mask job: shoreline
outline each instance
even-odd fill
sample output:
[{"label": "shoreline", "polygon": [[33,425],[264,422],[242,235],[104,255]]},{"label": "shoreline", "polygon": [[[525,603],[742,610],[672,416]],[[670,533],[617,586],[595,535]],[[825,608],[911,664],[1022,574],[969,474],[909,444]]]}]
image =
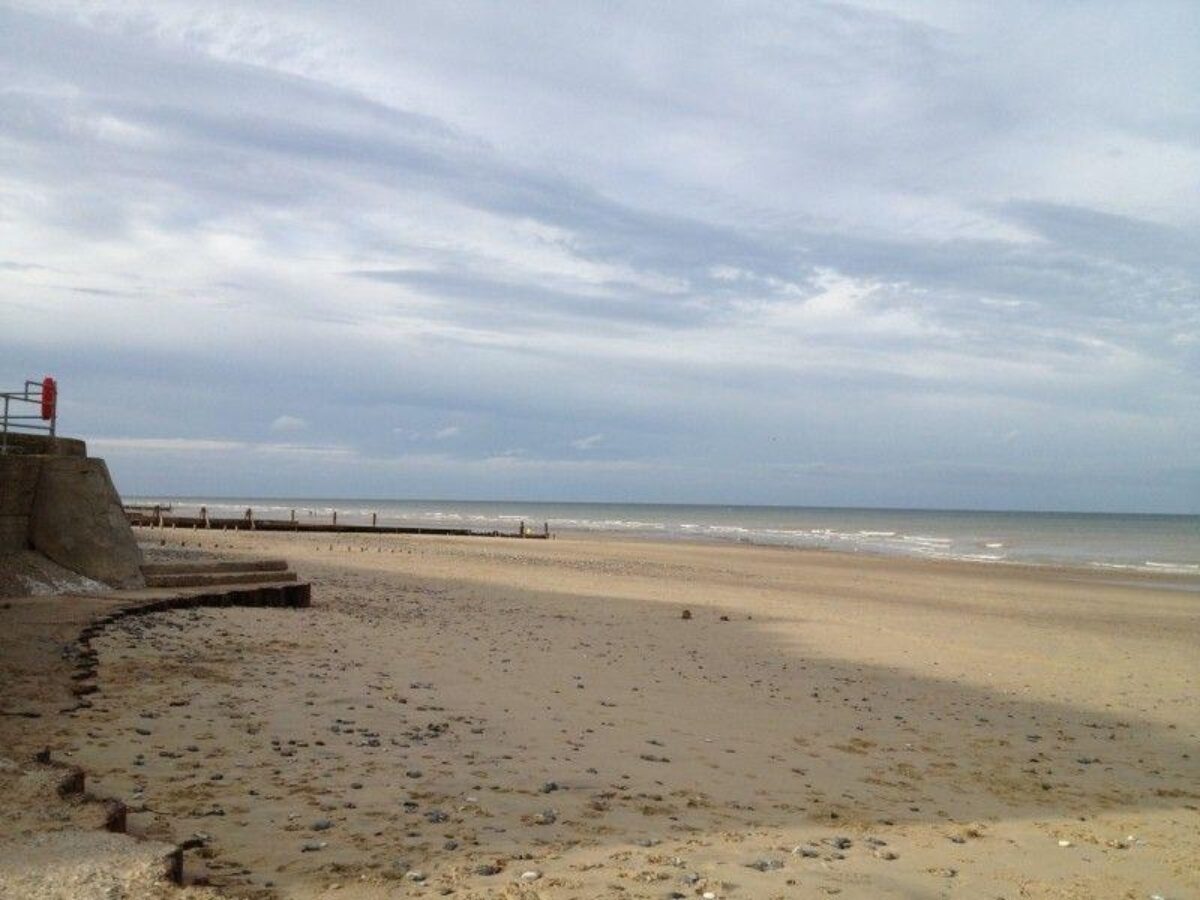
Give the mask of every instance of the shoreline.
[{"label": "shoreline", "polygon": [[1185,594],[1104,583],[1085,570],[991,566],[784,548],[636,540],[487,541],[478,539],[144,530],[137,537],[159,558],[285,556],[314,588],[312,608],[287,618],[236,609],[163,613],[97,638],[101,690],[92,709],[56,726],[55,750],[88,770],[91,783],[129,805],[131,827],[155,836],[167,825],[212,838],[185,865],[235,896],[376,898],[405,896],[512,897],[779,897],[825,895],[897,898],[955,892],[973,896],[1188,896],[1200,887],[1187,861],[1200,854],[1200,716],[1193,686],[1200,682],[1200,612]]},{"label": "shoreline", "polygon": [[[546,527],[562,538],[699,542],[721,546],[745,545],[908,558],[1106,570],[1121,576],[1131,573],[1171,576],[1183,589],[1194,583],[1200,591],[1200,516],[1147,514],[982,512],[962,511],[638,504],[509,504],[497,501],[466,503],[443,501],[319,501],[327,505],[314,510],[301,505],[310,500],[290,499],[222,498],[215,500],[169,497],[173,512],[188,511],[196,515],[207,502],[209,515],[240,518],[247,508],[254,508],[259,522],[289,522],[289,508],[301,526],[331,524],[359,528],[378,520],[380,528],[515,532],[522,521],[539,536]],[[1156,523],[1148,533],[1144,523]]]},{"label": "shoreline", "polygon": [[[951,568],[962,566],[1063,577],[1119,587],[1159,589],[1184,593],[1200,593],[1200,572],[1161,571],[1129,565],[977,558],[949,556],[943,557],[864,549],[791,545],[724,538],[687,535],[635,534],[625,532],[566,528],[552,532],[552,540],[581,544],[594,543],[635,546],[655,544],[724,550],[768,551],[818,557],[825,554],[839,558],[883,560]],[[517,535],[474,533],[469,535],[407,534],[403,536],[422,539],[483,540],[516,538]],[[139,525],[134,528],[139,534],[178,533],[206,534],[204,529],[169,526],[163,529],[152,526]],[[387,535],[382,529],[375,535],[368,531],[346,531],[341,538],[369,537]],[[317,540],[338,538],[338,532],[313,532]],[[305,533],[280,530],[273,532],[284,536]],[[221,529],[214,528],[208,534],[220,533]]]}]

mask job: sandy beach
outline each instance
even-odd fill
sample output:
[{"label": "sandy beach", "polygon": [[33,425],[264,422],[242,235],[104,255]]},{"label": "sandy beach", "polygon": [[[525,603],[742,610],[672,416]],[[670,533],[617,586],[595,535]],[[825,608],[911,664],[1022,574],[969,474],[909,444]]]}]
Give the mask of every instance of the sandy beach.
[{"label": "sandy beach", "polygon": [[216,609],[154,614],[98,636],[100,693],[72,717],[0,723],[6,743],[50,745],[57,757],[85,768],[93,790],[128,802],[130,831],[197,844],[186,855],[186,874],[240,897],[776,897],[1187,898],[1200,892],[1200,597],[1154,585],[1114,585],[1085,572],[919,561],[737,546],[571,539],[548,541],[139,530],[139,539],[158,559],[198,554],[287,558],[314,589],[308,610]]}]

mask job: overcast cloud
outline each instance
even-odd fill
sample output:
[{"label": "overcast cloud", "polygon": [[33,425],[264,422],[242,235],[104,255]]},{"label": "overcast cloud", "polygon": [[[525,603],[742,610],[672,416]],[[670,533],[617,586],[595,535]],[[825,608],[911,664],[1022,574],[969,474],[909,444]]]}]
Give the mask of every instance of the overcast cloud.
[{"label": "overcast cloud", "polygon": [[0,373],[7,387],[49,373],[60,378],[62,427],[108,459],[123,493],[573,499],[1200,512],[1200,6],[1193,2],[538,3],[326,3],[48,2],[0,4]]}]

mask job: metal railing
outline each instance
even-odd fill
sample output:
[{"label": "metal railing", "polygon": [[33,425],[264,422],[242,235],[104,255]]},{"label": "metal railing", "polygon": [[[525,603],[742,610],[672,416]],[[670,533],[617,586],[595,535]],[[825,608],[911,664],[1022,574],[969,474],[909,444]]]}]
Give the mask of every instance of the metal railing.
[{"label": "metal railing", "polygon": [[[57,405],[57,386],[53,379],[47,378],[42,381],[25,380],[23,391],[0,392],[0,454],[10,453],[9,433],[42,433],[54,438],[56,431]],[[16,413],[12,409],[25,410],[21,403],[39,408],[36,413]]]}]

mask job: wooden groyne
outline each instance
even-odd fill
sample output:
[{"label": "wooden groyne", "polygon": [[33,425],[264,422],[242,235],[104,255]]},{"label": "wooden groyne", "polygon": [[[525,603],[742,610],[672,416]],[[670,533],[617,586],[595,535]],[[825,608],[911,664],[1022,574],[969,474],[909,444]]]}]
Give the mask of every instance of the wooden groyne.
[{"label": "wooden groyne", "polygon": [[178,515],[171,512],[169,507],[126,506],[124,512],[132,526],[183,529],[275,531],[311,533],[389,534],[547,539],[553,537],[546,522],[541,530],[528,528],[524,521],[517,532],[487,531],[457,528],[379,525],[377,514],[372,514],[372,524],[355,524],[339,523],[336,511],[328,521],[299,521],[293,509],[291,519],[258,518],[250,508],[240,517],[213,517],[208,515],[206,508],[201,507],[199,516]]}]

